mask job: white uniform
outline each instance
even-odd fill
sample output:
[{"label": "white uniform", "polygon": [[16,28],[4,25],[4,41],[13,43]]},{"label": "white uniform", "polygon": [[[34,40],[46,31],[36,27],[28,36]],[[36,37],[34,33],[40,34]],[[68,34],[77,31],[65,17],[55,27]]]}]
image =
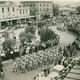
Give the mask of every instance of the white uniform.
[{"label": "white uniform", "polygon": [[13,72],[17,72],[17,64],[18,63],[14,62],[13,67]]}]

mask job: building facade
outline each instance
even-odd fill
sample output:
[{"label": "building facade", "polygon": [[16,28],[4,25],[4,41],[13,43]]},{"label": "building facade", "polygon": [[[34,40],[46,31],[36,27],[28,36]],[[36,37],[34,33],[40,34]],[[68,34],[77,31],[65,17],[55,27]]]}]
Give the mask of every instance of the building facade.
[{"label": "building facade", "polygon": [[20,4],[22,7],[29,7],[30,9],[30,15],[32,16],[34,16],[38,19],[36,20],[42,19],[42,16],[46,14],[52,16],[53,15],[52,11],[53,13],[53,2],[49,1],[21,1]]},{"label": "building facade", "polygon": [[10,26],[14,25],[12,26],[19,24],[17,23],[22,23],[23,24],[24,22],[25,24],[28,18],[33,17],[32,15],[31,17],[29,12],[30,12],[29,9],[30,11],[29,7],[25,7],[27,8],[19,6],[14,3],[11,1],[0,1],[0,26],[4,26],[5,27]]},{"label": "building facade", "polygon": [[78,3],[69,5],[62,6],[61,5],[59,10],[63,13],[70,14],[68,15],[72,14],[70,15],[74,14],[77,14],[78,12],[77,13],[76,9],[80,4],[80,3]]}]

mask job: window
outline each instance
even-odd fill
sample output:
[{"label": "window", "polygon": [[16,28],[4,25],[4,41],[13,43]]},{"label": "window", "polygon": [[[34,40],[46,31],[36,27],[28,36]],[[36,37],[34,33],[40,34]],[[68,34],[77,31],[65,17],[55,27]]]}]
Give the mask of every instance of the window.
[{"label": "window", "polygon": [[41,3],[40,6],[41,8]]},{"label": "window", "polygon": [[32,7],[32,4],[30,4],[30,7]]},{"label": "window", "polygon": [[4,13],[4,8],[2,8],[2,13]]},{"label": "window", "polygon": [[14,11],[14,6],[13,8],[13,13]]},{"label": "window", "polygon": [[26,4],[26,7],[28,7],[28,4]]},{"label": "window", "polygon": [[20,9],[20,13],[21,15],[21,11]]},{"label": "window", "polygon": [[8,10],[9,13],[9,7],[7,8]]},{"label": "window", "polygon": [[25,7],[25,4],[23,4],[23,7]]},{"label": "window", "polygon": [[4,15],[3,16],[4,18]]},{"label": "window", "polygon": [[26,9],[26,13],[27,15],[27,11]]},{"label": "window", "polygon": [[33,7],[35,7],[35,4],[33,4]]},{"label": "window", "polygon": [[24,15],[24,11],[23,9],[23,13]]}]

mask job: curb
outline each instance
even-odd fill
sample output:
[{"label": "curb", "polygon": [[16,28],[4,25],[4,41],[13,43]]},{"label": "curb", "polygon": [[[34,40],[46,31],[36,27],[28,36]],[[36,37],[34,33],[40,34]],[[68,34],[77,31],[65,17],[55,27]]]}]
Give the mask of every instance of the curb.
[{"label": "curb", "polygon": [[2,64],[7,63],[13,60],[11,58],[10,60],[4,61],[3,60]]}]

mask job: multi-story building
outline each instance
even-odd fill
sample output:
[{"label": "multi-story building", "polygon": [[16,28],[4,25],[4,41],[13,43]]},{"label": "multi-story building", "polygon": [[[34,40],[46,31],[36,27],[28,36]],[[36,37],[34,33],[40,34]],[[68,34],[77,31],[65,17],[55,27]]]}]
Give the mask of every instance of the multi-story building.
[{"label": "multi-story building", "polygon": [[17,5],[11,1],[0,1],[0,26],[4,26],[4,27],[13,25],[17,25],[17,23],[25,23],[26,22],[28,18],[33,17],[32,15],[31,17],[29,11],[30,13],[29,8],[30,7],[24,8],[26,7],[21,7]]},{"label": "multi-story building", "polygon": [[30,9],[30,13],[31,17],[32,15],[36,17],[38,19],[36,20],[41,19],[42,19],[42,16],[46,14],[52,16],[53,12],[52,14],[53,10],[53,2],[51,1],[21,1],[20,4],[22,7],[29,7]]},{"label": "multi-story building", "polygon": [[75,3],[74,5],[74,3],[70,5],[60,6],[60,9],[59,10],[63,13],[74,14],[78,14],[78,10],[77,12],[76,9],[80,4],[80,3]]}]

